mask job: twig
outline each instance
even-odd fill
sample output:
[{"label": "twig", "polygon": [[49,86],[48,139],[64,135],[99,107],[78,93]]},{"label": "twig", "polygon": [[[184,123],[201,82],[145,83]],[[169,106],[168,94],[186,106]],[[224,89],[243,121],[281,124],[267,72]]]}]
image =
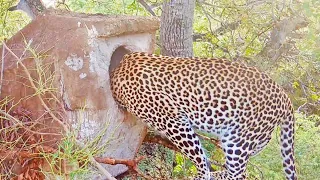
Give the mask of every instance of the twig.
[{"label": "twig", "polygon": [[96,157],[94,158],[97,162],[107,164],[113,165],[122,164],[133,168],[133,169],[137,167],[138,163],[143,159],[146,158],[142,156],[140,157],[139,157],[135,159],[131,160],[125,159],[120,159],[106,158]]},{"label": "twig", "polygon": [[212,138],[210,138],[204,135],[196,133],[198,137],[202,138],[202,139],[211,141],[215,146],[221,149],[223,148],[221,146],[219,140]]},{"label": "twig", "polygon": [[0,114],[2,114],[6,117],[15,122],[24,129],[29,132],[34,134],[45,135],[60,136],[61,136],[61,134],[53,133],[47,133],[37,132],[30,129],[26,127],[25,127],[23,123],[14,117],[12,116],[8,113],[2,110],[0,110]]},{"label": "twig", "polygon": [[298,107],[297,112],[300,113],[301,113],[301,109],[305,107],[307,105],[311,103],[305,102],[304,104]]},{"label": "twig", "polygon": [[98,163],[94,157],[90,156],[89,159],[93,165],[97,167],[100,171],[101,172],[105,175],[108,180],[116,180],[102,165]]},{"label": "twig", "polygon": [[260,175],[260,179],[263,180],[264,178],[264,174],[263,173],[258,166],[254,164],[249,161],[248,164],[252,165],[252,166],[258,170]]},{"label": "twig", "polygon": [[163,145],[163,146],[175,151],[180,152],[180,151],[172,142],[167,139],[162,137],[163,136],[157,135],[153,135],[155,134],[148,133],[144,139],[143,142],[150,143],[154,143],[158,144]]},{"label": "twig", "polygon": [[4,56],[5,52],[5,48],[3,45],[2,52],[1,67],[0,82],[0,97],[2,93],[3,76],[4,72],[4,58],[5,54]]},{"label": "twig", "polygon": [[143,0],[138,0],[138,1],[151,15],[156,16],[156,15],[150,6]]},{"label": "twig", "polygon": [[70,10],[69,6],[65,3],[65,0],[61,0],[61,1],[58,0],[57,3],[56,7],[58,8],[60,5],[63,5],[69,12]]},{"label": "twig", "polygon": [[[36,92],[37,90],[37,88],[33,81],[33,80],[28,70],[25,65],[24,65],[19,57],[11,51],[11,49],[7,47],[7,46],[4,42],[3,45],[17,60],[19,65],[21,65],[23,69],[26,74],[29,81],[32,87]],[[41,96],[41,94],[37,94],[38,97],[42,105],[45,109],[55,121],[59,123],[63,128],[65,132],[69,132],[69,128],[52,113],[50,109],[44,101]]]},{"label": "twig", "polygon": [[39,145],[34,148],[34,152],[27,151],[23,150],[6,150],[0,149],[0,156],[1,158],[5,157],[5,159],[8,158],[14,158],[18,156],[18,157],[27,158],[32,158],[39,157],[40,155],[40,153],[53,153],[57,152],[57,150],[51,147],[47,146],[43,146]]},{"label": "twig", "polygon": [[220,167],[221,168],[226,169],[226,168],[225,164],[222,164],[215,160],[210,160],[210,163],[215,165],[216,166]]},{"label": "twig", "polygon": [[212,28],[212,24],[209,16],[209,12],[208,14],[207,12],[203,6],[202,6],[200,2],[200,6],[208,21],[209,25],[209,29],[212,35],[216,36],[216,35],[213,30]]}]

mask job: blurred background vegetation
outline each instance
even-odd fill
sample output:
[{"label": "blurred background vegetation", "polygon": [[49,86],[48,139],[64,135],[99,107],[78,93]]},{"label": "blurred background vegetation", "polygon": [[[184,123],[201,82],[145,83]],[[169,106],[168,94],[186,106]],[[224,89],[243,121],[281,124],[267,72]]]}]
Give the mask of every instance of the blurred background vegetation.
[{"label": "blurred background vegetation", "polygon": [[[297,159],[299,178],[308,180],[319,179],[320,175],[320,121],[320,18],[320,0],[241,0],[237,1],[231,0],[198,0],[196,4],[193,29],[194,51],[195,56],[206,57],[218,57],[225,58],[235,61],[241,61],[257,67],[268,74],[285,89],[291,98],[295,106],[297,123],[295,150]],[[153,16],[141,4],[140,0],[60,0],[55,3],[55,8],[59,8],[77,12],[109,14],[121,14],[145,16]],[[283,179],[283,176],[279,146],[279,133],[275,132],[273,140],[262,153],[251,159],[248,173],[251,179]],[[10,12],[6,10],[18,2],[10,0],[0,0],[0,42],[11,37],[31,21],[23,12]],[[175,160],[176,164],[172,176],[179,179],[195,173],[195,167],[180,154],[175,154]],[[223,157],[221,152],[208,142],[203,142],[212,158],[223,163]],[[153,12],[160,17],[162,0],[145,0]],[[145,169],[153,169],[145,164]],[[160,53],[159,46],[155,52]],[[51,0],[44,0],[45,4]]]}]

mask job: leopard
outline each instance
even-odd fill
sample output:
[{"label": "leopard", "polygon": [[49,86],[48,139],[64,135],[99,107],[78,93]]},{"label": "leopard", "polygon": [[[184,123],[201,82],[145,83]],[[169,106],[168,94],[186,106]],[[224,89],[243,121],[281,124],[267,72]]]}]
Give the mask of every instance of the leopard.
[{"label": "leopard", "polygon": [[[285,90],[281,87],[266,74],[260,71],[255,67],[251,67],[243,63],[222,58],[172,57],[152,54],[145,52],[133,52],[123,56],[118,66],[110,73],[110,84],[112,95],[117,105],[135,116],[157,132],[164,136],[171,142],[187,157],[194,163],[197,169],[195,180],[223,179],[232,180],[247,179],[246,169],[249,158],[256,155],[264,149],[269,142],[275,129],[280,125],[280,146],[283,168],[287,180],[297,180],[294,156],[294,139],[295,127],[294,109],[290,99]],[[198,131],[210,134],[219,140],[225,159],[224,169],[217,171],[212,171],[211,164],[197,134]]]}]

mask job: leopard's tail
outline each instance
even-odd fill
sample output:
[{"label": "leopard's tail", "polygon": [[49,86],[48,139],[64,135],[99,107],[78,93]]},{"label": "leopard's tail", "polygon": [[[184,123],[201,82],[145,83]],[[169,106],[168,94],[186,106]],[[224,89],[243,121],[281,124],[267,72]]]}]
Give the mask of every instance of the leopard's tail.
[{"label": "leopard's tail", "polygon": [[281,153],[283,160],[283,166],[286,177],[287,180],[297,180],[297,176],[294,159],[294,136],[295,130],[294,128],[295,120],[293,112],[293,107],[292,110],[286,115],[285,119],[281,122],[280,127],[281,125]]}]

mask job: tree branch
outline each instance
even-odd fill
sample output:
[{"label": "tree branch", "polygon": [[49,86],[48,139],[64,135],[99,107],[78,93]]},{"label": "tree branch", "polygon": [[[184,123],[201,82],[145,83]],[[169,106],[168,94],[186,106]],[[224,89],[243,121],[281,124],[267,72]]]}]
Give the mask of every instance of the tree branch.
[{"label": "tree branch", "polygon": [[101,172],[105,175],[108,180],[116,180],[106,169],[99,164],[99,163],[94,157],[90,156],[89,159],[91,162],[92,164],[93,162],[94,166],[96,166],[100,171]]},{"label": "tree branch", "polygon": [[288,37],[293,37],[296,35],[292,32],[305,27],[309,24],[308,23],[303,17],[291,17],[284,19],[279,22],[276,23],[273,30],[271,32],[270,39],[267,43],[265,47],[263,49],[258,55],[258,56],[267,57],[273,60],[277,60],[278,58],[282,56],[282,54],[288,51],[290,47],[289,45],[288,47]]},{"label": "tree branch", "polygon": [[163,145],[163,146],[175,151],[180,152],[180,151],[172,142],[167,139],[162,137],[163,136],[152,134],[154,133],[148,133],[144,139],[143,142],[148,143],[154,143],[158,144]]},{"label": "tree branch", "polygon": [[35,19],[35,17],[44,12],[46,9],[41,0],[20,0],[18,4],[15,6],[9,8],[8,10],[10,11],[21,10],[28,14],[28,15],[31,19]]},{"label": "tree branch", "polygon": [[2,50],[1,66],[0,79],[0,97],[2,93],[3,76],[4,74],[4,62],[5,52],[5,48],[3,45]]},{"label": "tree branch", "polygon": [[215,146],[221,149],[222,149],[221,145],[220,144],[219,140],[218,140],[214,138],[210,138],[204,135],[196,133],[199,138],[203,138],[202,139],[211,141]]},{"label": "tree branch", "polygon": [[97,162],[107,164],[114,165],[121,164],[125,165],[130,168],[134,170],[136,172],[141,176],[145,178],[146,179],[152,180],[153,178],[146,175],[141,172],[138,167],[139,162],[145,158],[143,156],[132,160],[124,159],[120,159],[106,158],[96,157],[94,158]]},{"label": "tree branch", "polygon": [[[148,133],[144,139],[143,142],[150,143],[154,143],[158,144],[163,145],[163,146],[175,151],[180,152],[180,150],[170,141],[166,138],[162,137],[161,135],[157,135],[152,133]],[[215,146],[221,149],[223,148],[221,146],[219,140],[212,138],[207,137],[207,136],[196,133],[197,136],[202,139],[211,141]]]},{"label": "tree branch", "polygon": [[150,6],[143,0],[138,0],[138,1],[151,15],[156,16],[156,15]]}]

